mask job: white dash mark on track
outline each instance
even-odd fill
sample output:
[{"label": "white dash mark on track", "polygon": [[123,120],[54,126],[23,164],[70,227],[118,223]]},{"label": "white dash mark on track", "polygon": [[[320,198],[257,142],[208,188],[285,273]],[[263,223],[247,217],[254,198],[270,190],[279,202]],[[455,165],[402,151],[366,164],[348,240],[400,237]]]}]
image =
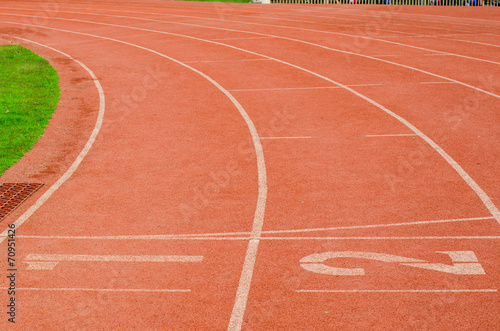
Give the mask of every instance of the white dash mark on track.
[{"label": "white dash mark on track", "polygon": [[419,136],[416,134],[381,134],[379,135],[361,135],[361,137],[397,137],[414,136]]},{"label": "white dash mark on track", "polygon": [[426,289],[414,290],[409,289],[407,290],[391,290],[386,290],[296,290],[295,293],[495,293],[499,291],[496,289],[430,289],[424,290]]},{"label": "white dash mark on track", "polygon": [[320,136],[298,136],[296,137],[260,137],[261,141],[263,139],[273,140],[271,139],[308,139],[323,138]]}]

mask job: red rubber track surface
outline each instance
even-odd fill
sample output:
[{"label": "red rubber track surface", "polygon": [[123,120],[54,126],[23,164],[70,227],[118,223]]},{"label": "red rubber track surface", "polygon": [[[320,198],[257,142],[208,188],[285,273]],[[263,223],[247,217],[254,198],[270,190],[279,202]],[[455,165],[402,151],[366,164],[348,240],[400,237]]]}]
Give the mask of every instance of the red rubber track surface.
[{"label": "red rubber track surface", "polygon": [[[500,12],[497,8],[233,4],[137,0],[131,1],[0,1],[0,44],[22,44],[50,61],[60,74],[61,100],[45,134],[30,152],[0,177],[2,183],[29,182],[46,184],[3,221],[0,254],[5,275],[0,295],[2,329],[39,330],[66,329],[260,330],[403,329],[500,329],[500,147]],[[13,264],[8,266],[8,244],[15,242]],[[15,236],[7,237],[10,224],[16,225]],[[15,324],[8,321],[10,311],[15,311]],[[6,306],[15,298],[15,310]]]}]

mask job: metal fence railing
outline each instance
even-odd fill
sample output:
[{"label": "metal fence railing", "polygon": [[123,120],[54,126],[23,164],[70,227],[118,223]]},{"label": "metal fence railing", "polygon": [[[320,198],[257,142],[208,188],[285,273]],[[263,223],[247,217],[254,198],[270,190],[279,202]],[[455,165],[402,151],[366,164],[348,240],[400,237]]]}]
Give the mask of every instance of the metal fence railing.
[{"label": "metal fence railing", "polygon": [[365,4],[398,5],[420,5],[427,6],[431,5],[446,6],[500,6],[500,0],[269,0],[273,3],[300,4]]}]

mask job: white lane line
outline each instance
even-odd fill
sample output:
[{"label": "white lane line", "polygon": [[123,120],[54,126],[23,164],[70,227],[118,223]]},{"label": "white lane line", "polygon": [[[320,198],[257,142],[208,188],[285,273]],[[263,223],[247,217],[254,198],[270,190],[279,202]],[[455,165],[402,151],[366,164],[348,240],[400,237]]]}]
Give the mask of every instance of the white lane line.
[{"label": "white lane line", "polygon": [[[246,236],[241,237],[231,236],[203,236],[199,237],[193,236],[177,236],[151,235],[111,236],[33,236],[19,235],[18,237],[29,239],[47,239],[52,240],[56,239],[73,240],[171,240],[222,241],[248,241],[250,237]],[[425,240],[459,240],[463,239],[480,240],[493,240],[500,239],[500,236],[429,236],[407,237],[330,237],[326,236],[322,237],[305,237],[281,236],[279,237],[252,237],[249,241],[270,240]]]},{"label": "white lane line", "polygon": [[[414,38],[439,38],[445,36],[449,36],[453,34],[445,35],[423,35],[413,34],[411,35],[384,35],[378,36],[376,37],[383,38],[403,38],[407,39]],[[467,35],[472,35],[470,34],[458,34],[462,36]]]},{"label": "white lane line", "polygon": [[[18,235],[19,238],[38,239],[77,239],[130,240],[159,240],[194,237],[216,237],[250,235],[250,232],[224,232],[222,233],[188,234],[147,235],[133,235],[111,236],[51,236],[29,235]],[[377,228],[396,227],[401,226],[420,225],[435,224],[457,222],[463,222],[485,220],[494,220],[494,217],[491,216],[487,217],[463,218],[439,220],[420,221],[382,224],[343,226],[320,228],[297,229],[287,230],[270,230],[262,231],[262,234],[282,234],[291,233],[314,232],[340,230],[364,229]]]},{"label": "white lane line", "polygon": [[401,226],[418,225],[437,224],[441,223],[464,222],[480,220],[493,220],[495,217],[490,216],[488,217],[466,218],[455,219],[437,220],[424,221],[404,222],[399,223],[377,224],[368,225],[346,226],[319,228],[288,230],[262,231],[265,234],[293,233],[325,231],[340,230],[362,229],[379,228],[396,227]]},{"label": "white lane line", "polygon": [[[258,177],[258,192],[257,203],[252,226],[251,238],[249,241],[243,267],[229,324],[228,330],[240,330],[243,322],[243,316],[246,308],[255,261],[264,220],[265,207],[267,196],[267,177],[263,149],[255,126],[251,119],[244,109],[229,91],[225,89],[212,78],[200,71],[182,62],[151,49],[134,44],[112,38],[79,32],[29,24],[13,22],[1,22],[4,23],[29,26],[87,36],[117,42],[144,50],[160,56],[178,64],[198,74],[206,79],[226,95],[237,109],[245,121],[250,132],[256,153]],[[209,42],[200,38],[188,37],[194,39]],[[254,55],[272,59],[256,53]],[[105,25],[116,26],[113,24],[107,24]],[[7,228],[4,232],[7,234]]]},{"label": "white lane line", "polygon": [[376,54],[370,55],[368,56],[379,57],[396,57],[413,56],[436,56],[434,55],[442,56],[447,54],[443,54],[437,53],[435,54],[382,54],[380,55]]},{"label": "white lane line", "polygon": [[263,36],[261,37],[247,37],[229,38],[223,38],[213,39],[211,40],[217,41],[234,40],[243,40],[260,39],[270,39],[275,37],[271,37]]},{"label": "white lane line", "polygon": [[[209,60],[191,61],[183,61],[183,63],[217,63],[234,62],[238,62],[257,61],[271,61],[268,59],[264,59],[261,58],[257,59],[248,59],[230,60]],[[231,91],[230,89],[229,91]]]},{"label": "white lane line", "polygon": [[407,290],[296,290],[295,293],[495,293],[499,291],[496,289],[441,289],[443,290],[437,289],[432,289],[424,290],[426,289],[416,290],[409,289]]},{"label": "white lane line", "polygon": [[[20,287],[15,290],[26,291],[78,291],[101,292],[190,292],[190,289],[116,289],[94,288],[31,288],[27,287],[27,288]],[[10,288],[4,287],[0,287],[0,289],[4,290],[8,290]]]},{"label": "white lane line", "polygon": [[337,86],[329,86],[327,87],[303,87],[283,88],[264,88],[244,89],[233,89],[228,91],[233,92],[237,92],[256,91],[272,91],[293,90],[305,90],[326,89],[339,89],[339,87]]},{"label": "white lane line", "polygon": [[450,56],[447,54],[421,54],[424,56]]},{"label": "white lane line", "polygon": [[[419,35],[414,35],[410,36],[404,35],[401,35],[397,36],[378,36],[378,38],[390,38],[394,37],[399,38],[433,38],[437,39],[455,41],[467,43],[477,44],[485,46],[499,48],[500,46],[498,45],[487,43],[468,40],[451,38],[441,37],[437,36]],[[416,55],[421,56],[419,55],[426,56],[450,56],[450,54],[446,53],[442,53],[444,54],[412,54],[390,55],[372,55],[375,56],[389,56],[387,57],[396,56],[398,57],[403,56],[412,56]]]},{"label": "white lane line", "polygon": [[425,36],[432,37],[454,37],[459,36],[457,37],[464,36],[474,36],[478,34],[472,33],[453,33],[451,34],[446,34],[428,35],[422,35],[424,38]]},{"label": "white lane line", "polygon": [[260,137],[261,140],[266,139],[270,140],[275,139],[308,139],[323,138],[320,136],[297,136],[295,137]]},{"label": "white lane line", "polygon": [[359,137],[398,137],[413,136],[417,136],[419,135],[412,133],[414,134],[389,134],[371,135],[362,135]]},{"label": "white lane line", "polygon": [[24,260],[39,261],[81,261],[104,262],[114,262],[112,261],[121,262],[202,262],[204,256],[186,256],[180,255],[154,256],[140,255],[142,256],[122,255],[82,255],[60,254],[29,254]]},{"label": "white lane line", "polygon": [[417,237],[263,237],[259,239],[266,240],[446,240],[479,239],[489,239],[487,240],[496,239],[500,239],[500,236],[421,236]]},{"label": "white lane line", "polygon": [[408,83],[411,84],[456,84],[456,82],[448,81],[433,82],[429,81],[430,82],[424,82]]},{"label": "white lane line", "polygon": [[[242,89],[233,89],[228,91],[235,92],[258,91],[271,91],[294,90],[304,90],[327,89],[341,89],[341,86],[326,86],[324,87],[300,87],[284,88],[286,87],[280,88],[264,88]],[[455,82],[445,81],[440,81],[438,82],[404,82],[400,84],[377,83],[363,84],[349,84],[344,86],[353,87],[359,87],[382,86],[392,86],[412,84],[455,84]]]},{"label": "white lane line", "polygon": [[424,56],[449,56],[449,54],[421,54]]},{"label": "white lane line", "polygon": [[[101,85],[95,74],[86,65],[67,54],[54,48],[48,46],[28,39],[11,36],[13,38],[38,45],[56,52],[66,57],[80,65],[91,77],[98,91],[99,97],[99,108],[97,120],[93,130],[86,144],[76,159],[70,167],[32,206],[13,223],[17,229],[33,215],[52,195],[59,188],[72,176],[88,153],[95,141],[97,136],[101,129],[105,111],[105,96]],[[0,243],[4,241],[8,233],[8,229],[5,229],[0,235]]]},{"label": "white lane line", "polygon": [[469,43],[477,44],[486,46],[491,47],[500,48],[500,45],[498,45],[487,43],[474,41],[461,39],[447,38],[437,38],[440,39],[444,39],[448,40],[464,42]]},{"label": "white lane line", "polygon": [[[240,278],[234,306],[231,315],[227,330],[234,331],[241,330],[247,303],[253,275],[253,270],[255,265],[259,242],[260,238],[252,235],[252,239],[249,241],[242,272]],[[248,241],[248,238],[244,239]]]}]

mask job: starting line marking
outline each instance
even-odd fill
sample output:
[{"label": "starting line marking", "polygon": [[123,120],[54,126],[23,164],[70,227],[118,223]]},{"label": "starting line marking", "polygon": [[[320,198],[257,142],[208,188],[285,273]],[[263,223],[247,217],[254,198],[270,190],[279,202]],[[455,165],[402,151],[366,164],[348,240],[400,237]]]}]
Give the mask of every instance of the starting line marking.
[{"label": "starting line marking", "polygon": [[496,289],[441,289],[443,290],[437,289],[428,289],[416,290],[408,289],[406,290],[296,290],[295,293],[495,293],[499,291]]},{"label": "starting line marking", "polygon": [[26,258],[26,260],[37,261],[82,261],[105,262],[110,262],[114,261],[121,262],[202,262],[204,256],[185,256],[179,255],[157,256],[142,256],[120,255],[81,255],[59,254],[29,254]]},{"label": "starting line marking", "polygon": [[60,261],[73,261],[86,262],[90,261],[95,262],[202,262],[204,256],[183,256],[179,255],[159,256],[141,256],[119,255],[80,255],[58,254],[29,254],[22,263],[28,264],[27,270],[53,270]]},{"label": "starting line marking", "polygon": [[[190,292],[190,289],[101,289],[95,288],[97,289],[89,288],[16,288],[16,290],[45,291],[90,291],[113,292]],[[8,290],[8,287],[0,287],[0,289],[4,290]]]}]

